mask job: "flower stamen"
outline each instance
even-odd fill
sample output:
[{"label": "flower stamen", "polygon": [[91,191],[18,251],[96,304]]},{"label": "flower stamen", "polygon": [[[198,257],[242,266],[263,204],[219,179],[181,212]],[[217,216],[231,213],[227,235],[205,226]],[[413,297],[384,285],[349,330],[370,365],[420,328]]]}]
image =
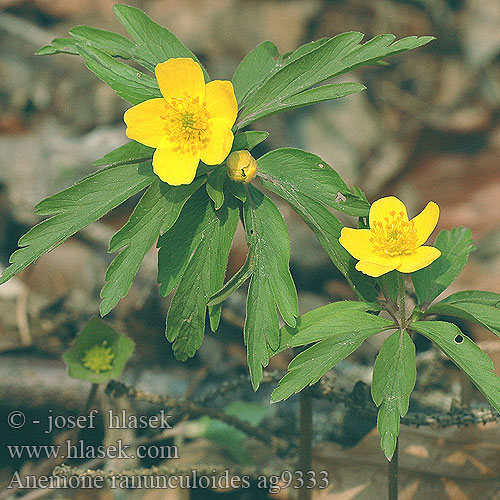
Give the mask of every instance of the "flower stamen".
[{"label": "flower stamen", "polygon": [[161,117],[165,122],[164,129],[170,142],[174,144],[174,150],[184,153],[190,153],[195,154],[204,149],[209,141],[211,133],[209,125],[209,121],[210,115],[207,110],[205,102],[200,103],[200,99],[185,95],[181,98],[175,97],[171,98],[168,102],[168,106],[167,113]]},{"label": "flower stamen", "polygon": [[384,222],[374,221],[370,230],[371,236],[369,240],[372,244],[376,252],[389,256],[408,255],[417,247],[417,231],[414,226],[414,221],[405,220],[404,213],[400,212],[396,215],[396,211],[390,211],[388,217],[384,217]]}]

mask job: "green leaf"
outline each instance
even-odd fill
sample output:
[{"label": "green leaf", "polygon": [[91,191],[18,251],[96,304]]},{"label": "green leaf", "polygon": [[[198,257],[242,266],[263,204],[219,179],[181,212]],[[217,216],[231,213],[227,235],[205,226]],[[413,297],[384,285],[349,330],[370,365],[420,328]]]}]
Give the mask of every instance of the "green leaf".
[{"label": "green leaf", "polygon": [[304,327],[298,326],[295,334],[290,342],[291,346],[298,346],[317,341],[317,343],[297,355],[289,364],[287,374],[279,381],[278,385],[271,395],[271,401],[276,402],[286,399],[295,393],[299,392],[308,385],[313,385],[329,370],[357,349],[365,339],[394,325],[391,321],[357,310],[345,310],[334,314],[328,314],[315,321],[309,318],[304,323]]},{"label": "green leaf", "polygon": [[112,56],[127,59],[131,59],[136,46],[133,42],[123,36],[109,31],[86,26],[76,26],[69,31],[70,35],[72,36],[83,45],[88,45],[101,50]]},{"label": "green leaf", "polygon": [[230,180],[229,180],[227,184],[232,194],[238,199],[244,203],[247,199],[247,191],[245,188],[244,184]]},{"label": "green leaf", "polygon": [[371,390],[373,399],[376,405],[380,406],[377,424],[381,442],[381,446],[387,458],[391,460],[395,450],[399,433],[400,418],[407,414],[409,403],[409,397],[415,385],[416,377],[415,345],[407,332],[398,330],[385,340],[375,362]]},{"label": "green leaf", "polygon": [[243,205],[244,222],[248,245],[254,271],[248,288],[246,317],[244,331],[244,338],[247,348],[250,373],[253,387],[257,388],[262,378],[262,367],[267,365],[269,357],[267,349],[268,344],[273,348],[277,348],[279,341],[279,324],[276,310],[277,306],[285,322],[294,327],[298,310],[298,302],[296,289],[289,268],[289,238],[287,229],[281,214],[273,202],[255,187],[248,185],[248,199]]},{"label": "green leaf", "polygon": [[59,53],[67,53],[75,55],[79,55],[76,46],[77,41],[73,38],[65,38],[56,38],[52,40],[51,44],[43,46],[37,51],[36,51],[35,55],[51,55]]},{"label": "green leaf", "polygon": [[0,283],[5,282],[37,259],[44,253],[53,249],[80,230],[95,221],[126,200],[149,185],[155,177],[149,164],[124,165],[103,169],[91,175],[69,188],[41,201],[36,208],[36,214],[41,215],[55,215],[38,224],[28,231],[19,241],[20,248],[11,255],[10,260],[11,265],[5,270],[1,278]]},{"label": "green leaf", "polygon": [[280,339],[278,348],[274,349],[269,349],[272,356],[277,354],[288,348],[302,346],[315,341],[328,338],[329,335],[352,330],[348,323],[351,313],[355,313],[364,312],[361,316],[354,315],[360,326],[365,320],[364,326],[370,328],[375,324],[380,325],[380,331],[392,323],[387,320],[379,321],[381,318],[371,315],[365,315],[369,311],[379,311],[381,307],[374,303],[368,303],[360,301],[338,301],[312,310],[298,317],[295,328],[287,325],[283,326],[280,331]]},{"label": "green leaf", "polygon": [[[95,384],[104,383],[110,380],[118,378],[122,373],[126,363],[133,353],[135,348],[135,344],[133,340],[117,332],[108,325],[98,318],[93,317],[79,333],[73,346],[63,354],[63,358],[68,368],[68,375],[74,378],[86,380]],[[91,370],[83,364],[83,358],[88,350],[95,346],[103,346],[110,349],[113,356],[110,370],[98,373]]]},{"label": "green leaf", "polygon": [[235,135],[231,151],[246,150],[250,151],[259,144],[263,142],[269,135],[269,133],[265,131],[245,131],[247,132],[242,132]]},{"label": "green leaf", "polygon": [[216,210],[220,209],[224,201],[224,184],[228,178],[226,172],[226,167],[220,166],[213,171],[209,176],[207,181],[206,188],[208,194],[214,203]]},{"label": "green leaf", "polygon": [[441,256],[428,266],[411,274],[411,275],[418,301],[418,305],[425,308],[453,282],[464,268],[468,260],[469,255],[475,248],[473,244],[472,235],[470,229],[463,227],[455,228],[450,231],[441,231],[437,237],[434,246],[441,251]]},{"label": "green leaf", "polygon": [[453,294],[428,309],[426,315],[434,314],[454,316],[460,318],[480,324],[500,337],[500,294],[491,292],[481,291],[461,291]]},{"label": "green leaf", "polygon": [[209,307],[210,306],[216,305],[222,302],[228,297],[237,289],[248,279],[250,278],[253,272],[253,268],[251,262],[251,257],[249,254],[243,266],[226,282],[222,288],[211,297],[208,303]]},{"label": "green leaf", "polygon": [[457,366],[461,370],[466,373],[474,384],[496,410],[500,412],[500,379],[494,372],[494,365],[490,358],[468,337],[464,335],[456,325],[441,321],[418,321],[412,323],[411,328],[426,337],[437,345]]},{"label": "green leaf", "polygon": [[253,49],[242,61],[234,73],[232,80],[237,101],[241,105],[254,88],[261,85],[262,81],[266,79],[275,67],[280,57],[276,45],[269,41],[265,41]]},{"label": "green leaf", "polygon": [[119,21],[136,42],[137,46],[135,51],[136,59],[147,62],[150,68],[171,58],[191,58],[200,64],[205,76],[205,81],[209,81],[208,74],[194,54],[170,31],[155,22],[141,10],[135,7],[122,4],[117,4],[113,8],[115,14]]},{"label": "green leaf", "polygon": [[366,89],[364,85],[352,82],[346,82],[344,83],[338,83],[319,86],[281,100],[279,105],[272,109],[266,109],[254,115],[252,121],[256,121],[260,118],[284,111],[295,109],[316,103],[340,98],[360,92]]},{"label": "green leaf", "polygon": [[113,253],[122,248],[124,249],[114,258],[106,273],[106,283],[101,292],[102,300],[100,310],[102,316],[108,314],[116,305],[120,299],[126,296],[129,291],[135,276],[146,254],[152,247],[160,235],[168,230],[176,221],[184,205],[189,198],[204,182],[206,178],[200,177],[188,185],[174,187],[155,179],[142,197],[128,221],[113,237],[110,242],[109,252]]},{"label": "green leaf", "polygon": [[[333,196],[337,188],[346,189],[342,186],[343,182],[335,171],[326,166],[322,169],[314,169],[319,163],[319,158],[314,155],[298,150],[275,150],[281,155],[268,153],[259,159],[259,166],[263,186],[286,200],[308,225],[314,233],[334,264],[345,277],[360,300],[371,302],[377,299],[376,283],[374,279],[355,270],[356,261],[339,242],[342,226],[338,219],[325,207],[317,200]],[[290,165],[290,177],[285,173],[286,165]],[[368,203],[359,198],[360,202],[368,207]],[[324,196],[318,196],[319,191]],[[331,205],[336,203],[330,200]]]},{"label": "green leaf", "polygon": [[294,148],[282,148],[267,153],[258,159],[258,174],[267,188],[279,195],[284,192],[298,192],[306,195],[330,207],[355,216],[368,216],[370,206],[366,201],[352,194],[337,172],[316,155]]},{"label": "green leaf", "polygon": [[[201,235],[182,276],[176,293],[173,299],[167,316],[166,335],[168,340],[173,343],[174,352],[177,358],[183,361],[193,356],[201,344],[204,335],[206,308],[210,298],[223,284],[226,267],[230,247],[235,232],[239,214],[234,199],[230,199],[220,210],[215,211],[211,201],[205,190],[200,190],[200,197],[204,202],[205,222],[201,228]],[[220,307],[216,307],[210,318],[212,328],[217,326],[220,316]],[[184,210],[194,208],[187,204]],[[183,227],[184,231],[188,228]]]},{"label": "green leaf", "polygon": [[125,164],[125,162],[135,163],[144,161],[151,160],[154,152],[154,149],[134,141],[130,141],[107,154],[102,158],[94,162],[92,166],[101,166],[113,164],[119,162]]},{"label": "green leaf", "polygon": [[380,35],[363,44],[359,43],[363,37],[362,33],[350,32],[338,35],[321,44],[286,65],[272,75],[265,83],[249,96],[237,123],[237,128],[243,128],[257,119],[279,111],[283,101],[328,79],[352,70],[360,66],[374,63],[382,59],[404,51],[419,47],[431,41],[434,37],[409,37],[396,41],[394,35]]},{"label": "green leaf", "polygon": [[387,299],[391,300],[396,304],[399,292],[399,280],[398,271],[395,270],[378,277],[377,280],[379,283],[382,290],[386,296]]},{"label": "green leaf", "polygon": [[130,103],[135,105],[152,98],[161,98],[162,96],[157,83],[155,79],[123,63],[116,60],[108,54],[100,50],[87,45],[83,45],[77,44],[78,51],[85,61],[87,67],[99,78],[109,85],[118,95]]},{"label": "green leaf", "polygon": [[320,46],[327,42],[328,42],[329,38],[323,38],[318,40],[307,43],[301,46],[295,50],[284,54],[282,57],[282,64],[288,64],[311,52]]}]

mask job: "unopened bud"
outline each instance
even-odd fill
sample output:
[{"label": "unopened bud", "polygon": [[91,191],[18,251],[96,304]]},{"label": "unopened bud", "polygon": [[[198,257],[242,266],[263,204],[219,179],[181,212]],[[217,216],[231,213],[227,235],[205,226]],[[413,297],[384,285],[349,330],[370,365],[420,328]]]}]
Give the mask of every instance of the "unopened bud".
[{"label": "unopened bud", "polygon": [[257,171],[257,161],[253,158],[248,150],[241,150],[233,152],[229,155],[226,161],[227,169],[227,174],[229,178],[236,182],[249,183],[255,178]]}]

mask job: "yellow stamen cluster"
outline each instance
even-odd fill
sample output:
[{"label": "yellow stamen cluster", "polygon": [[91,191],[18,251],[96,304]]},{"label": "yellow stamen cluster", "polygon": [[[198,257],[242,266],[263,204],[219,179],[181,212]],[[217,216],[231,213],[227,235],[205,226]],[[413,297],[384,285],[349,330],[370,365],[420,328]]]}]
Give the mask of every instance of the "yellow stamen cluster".
[{"label": "yellow stamen cluster", "polygon": [[116,355],[112,351],[112,349],[106,346],[105,340],[102,344],[93,346],[85,351],[82,361],[83,365],[90,370],[98,374],[102,372],[109,371],[112,367],[112,361]]},{"label": "yellow stamen cluster", "polygon": [[167,112],[162,118],[166,121],[164,129],[170,141],[175,144],[174,150],[179,151],[184,153],[188,152],[195,154],[204,148],[210,137],[210,131],[208,121],[210,116],[206,108],[206,102],[200,103],[200,99],[186,95],[181,98],[174,97],[169,100]]},{"label": "yellow stamen cluster", "polygon": [[384,217],[384,222],[376,221],[372,221],[370,230],[371,234],[370,241],[373,245],[376,251],[392,257],[392,256],[408,254],[417,247],[417,232],[414,226],[414,221],[407,221],[403,212],[395,213],[395,211],[390,211],[390,217]]}]

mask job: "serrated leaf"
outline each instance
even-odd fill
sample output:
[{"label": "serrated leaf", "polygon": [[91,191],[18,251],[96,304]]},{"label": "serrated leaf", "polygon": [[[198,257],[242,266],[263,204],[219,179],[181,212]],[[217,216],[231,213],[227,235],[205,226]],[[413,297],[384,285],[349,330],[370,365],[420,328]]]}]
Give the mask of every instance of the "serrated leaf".
[{"label": "serrated leaf", "polygon": [[279,381],[278,385],[271,395],[271,401],[276,402],[286,399],[295,393],[299,392],[308,385],[313,385],[329,370],[357,349],[365,339],[393,325],[391,321],[357,310],[345,310],[334,314],[327,315],[315,324],[311,321],[307,321],[307,328],[298,328],[290,344],[295,345],[303,345],[315,341],[319,341],[296,356],[289,364],[287,374]]},{"label": "serrated leaf", "polygon": [[[173,343],[173,349],[177,358],[183,361],[193,356],[201,344],[204,335],[206,310],[207,304],[210,298],[223,284],[229,251],[236,228],[239,214],[235,203],[232,199],[216,212],[205,190],[199,190],[200,196],[204,198],[206,219],[206,223],[202,227],[201,236],[185,270],[173,299],[167,316],[166,331],[167,339]],[[217,308],[210,318],[212,327],[216,326],[220,317],[220,307],[214,306]],[[186,205],[185,209],[193,207]]]},{"label": "serrated leaf", "polygon": [[[301,175],[295,175],[299,182],[289,182],[284,171],[288,156],[283,156],[280,164],[277,163],[273,165],[271,161],[259,163],[264,165],[264,172],[261,178],[263,186],[281,197],[290,204],[312,230],[336,267],[345,277],[355,293],[362,300],[373,303],[377,298],[376,283],[374,279],[355,270],[356,261],[339,242],[342,225],[336,217],[325,207],[321,203],[307,195],[302,193],[301,189],[305,187],[308,193],[312,193],[318,199],[317,190],[327,193],[329,188],[333,194],[334,189],[321,186],[322,177],[315,178],[313,174],[310,178],[301,183]],[[277,165],[280,175],[286,178],[284,182],[268,175],[266,168],[268,164],[272,173]],[[311,159],[312,165],[317,165],[317,156],[302,152]],[[259,161],[263,158],[274,160],[274,155],[264,155]],[[302,173],[307,176],[309,171],[305,168]],[[329,182],[335,182],[335,174]]]},{"label": "serrated leaf", "polygon": [[473,383],[497,411],[500,411],[500,379],[494,372],[494,365],[490,358],[468,337],[462,333],[456,325],[447,322],[439,321],[418,321],[412,323],[411,328],[417,332],[423,335],[433,342],[450,358],[457,367],[467,374]]},{"label": "serrated leaf", "polygon": [[234,73],[232,80],[237,101],[240,105],[256,86],[260,86],[263,80],[267,78],[276,65],[277,61],[280,57],[279,53],[275,44],[269,41],[265,41],[260,44],[251,51],[242,61]]},{"label": "serrated leaf", "polygon": [[36,208],[36,213],[40,215],[55,215],[38,224],[28,231],[19,241],[20,248],[11,255],[10,260],[11,265],[4,271],[0,283],[3,283],[33,262],[44,253],[49,251],[56,247],[78,231],[95,221],[126,200],[149,185],[155,177],[150,164],[124,165],[111,168],[106,168],[91,175],[69,188],[41,201]]},{"label": "serrated leaf", "polygon": [[135,105],[149,99],[162,97],[156,79],[153,78],[125,64],[116,60],[108,54],[100,50],[88,45],[77,44],[78,51],[85,61],[87,68],[92,71],[95,75],[106,83],[121,97],[130,103]]},{"label": "serrated leaf", "polygon": [[434,314],[454,316],[460,318],[480,324],[500,337],[500,294],[486,291],[463,291],[452,294],[431,307],[427,310],[426,314]]},{"label": "serrated leaf", "polygon": [[[280,331],[280,339],[278,348],[274,349],[269,349],[272,356],[277,354],[288,348],[302,346],[319,340],[328,338],[330,335],[353,330],[349,326],[350,317],[349,314],[359,312],[364,313],[361,316],[353,315],[357,321],[357,325],[370,328],[375,324],[380,325],[381,330],[393,323],[387,320],[381,320],[378,316],[368,315],[364,315],[369,311],[379,311],[381,307],[374,303],[368,303],[361,301],[338,301],[312,310],[298,317],[295,328],[287,325],[283,326]],[[345,314],[348,313],[347,320]]]},{"label": "serrated leaf", "polygon": [[100,307],[101,316],[106,315],[115,307],[119,300],[127,295],[131,287],[135,276],[146,254],[152,247],[160,235],[168,230],[176,221],[182,208],[191,195],[204,183],[205,178],[197,178],[192,184],[175,187],[164,183],[156,178],[144,194],[127,222],[111,239],[109,249],[111,253],[124,248],[114,259],[106,272],[106,283],[101,292],[102,301]]},{"label": "serrated leaf", "polygon": [[283,67],[272,75],[265,83],[254,91],[245,102],[245,106],[236,124],[236,128],[243,128],[257,119],[277,112],[284,100],[302,92],[330,78],[344,73],[363,65],[372,64],[379,60],[401,52],[419,47],[431,41],[434,37],[409,37],[396,41],[394,35],[380,35],[363,44],[359,44],[364,35],[355,31],[338,35],[321,44]]},{"label": "serrated leaf", "polygon": [[441,251],[441,256],[428,266],[411,274],[411,275],[418,301],[418,305],[425,308],[453,282],[464,268],[468,260],[469,255],[475,248],[473,244],[472,235],[470,229],[463,227],[455,228],[450,231],[441,231],[438,235],[433,245]]},{"label": "serrated leaf", "polygon": [[89,44],[93,47],[101,50],[112,56],[127,59],[131,59],[136,46],[133,42],[119,34],[108,31],[87,26],[76,26],[69,31],[70,35],[83,44]]},{"label": "serrated leaf", "polygon": [[298,302],[296,289],[289,268],[289,237],[285,223],[279,211],[272,201],[251,184],[248,188],[248,197],[243,206],[243,211],[246,235],[252,262],[253,272],[249,286],[247,298],[247,308],[244,332],[244,338],[247,348],[250,373],[253,387],[257,388],[262,378],[262,367],[267,365],[269,357],[267,349],[267,343],[274,349],[279,345],[279,324],[276,310],[277,306],[286,323],[295,326],[295,318],[298,314]]},{"label": "serrated leaf", "polygon": [[209,176],[207,181],[206,188],[208,194],[214,203],[215,209],[218,210],[222,205],[224,201],[224,184],[228,178],[226,172],[226,167],[220,166],[213,171]]},{"label": "serrated leaf", "polygon": [[73,38],[66,37],[64,38],[57,38],[53,39],[51,43],[42,47],[34,53],[37,55],[53,55],[59,53],[64,53],[68,54],[78,55],[78,52],[76,46],[77,41]]},{"label": "serrated leaf", "polygon": [[92,166],[101,166],[113,164],[117,162],[127,162],[134,163],[146,161],[152,158],[155,149],[144,145],[134,141],[130,141],[107,154],[102,158],[94,162]]},{"label": "serrated leaf", "polygon": [[267,153],[258,159],[258,174],[268,189],[279,194],[286,192],[298,192],[306,195],[334,209],[356,216],[368,216],[370,206],[366,201],[352,194],[348,187],[336,171],[319,157],[315,155],[296,148],[282,148]]},{"label": "serrated leaf", "polygon": [[159,249],[158,256],[158,283],[160,283],[160,295],[167,296],[179,283],[193,253],[200,241],[205,227],[209,224],[212,212],[207,207],[208,195],[199,189],[186,203],[174,225],[159,238],[157,245]]},{"label": "serrated leaf", "polygon": [[307,43],[294,50],[284,54],[282,57],[282,65],[290,63],[311,52],[320,46],[329,41],[329,38],[326,37],[321,39]]},{"label": "serrated leaf", "polygon": [[289,109],[293,109],[309,105],[315,103],[340,98],[366,90],[365,86],[361,84],[353,82],[341,82],[343,83],[338,83],[319,86],[300,93],[283,100],[280,110]]},{"label": "serrated leaf", "polygon": [[170,31],[155,22],[146,14],[138,8],[122,4],[118,4],[113,7],[114,13],[120,22],[135,41],[137,45],[135,53],[135,58],[146,63],[153,68],[158,64],[172,58],[178,58],[183,57],[192,59],[199,63],[203,70],[205,77],[205,81],[209,81],[208,75],[196,56]]},{"label": "serrated leaf", "polygon": [[247,132],[242,132],[235,135],[231,151],[246,150],[250,151],[259,144],[263,142],[269,135],[269,133],[265,131],[245,131]]},{"label": "serrated leaf", "polygon": [[373,399],[376,405],[380,406],[377,423],[382,449],[390,461],[395,451],[399,432],[400,417],[406,415],[409,405],[409,397],[415,385],[416,377],[415,345],[406,331],[396,331],[385,340],[375,362],[371,390]]}]

